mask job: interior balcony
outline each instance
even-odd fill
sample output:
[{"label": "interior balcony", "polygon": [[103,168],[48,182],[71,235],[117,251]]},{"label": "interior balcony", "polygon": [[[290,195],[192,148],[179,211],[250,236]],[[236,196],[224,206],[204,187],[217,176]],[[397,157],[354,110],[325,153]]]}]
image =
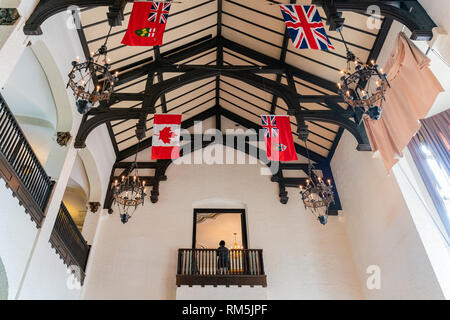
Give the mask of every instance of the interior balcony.
[{"label": "interior balcony", "polygon": [[62,201],[60,207],[60,208],[49,242],[63,260],[64,264],[66,264],[82,285],[84,283],[86,267],[91,245],[89,246],[79,230],[71,215]]},{"label": "interior balcony", "polygon": [[267,280],[264,270],[263,253],[263,249],[229,249],[229,259],[221,259],[216,249],[179,249],[178,254],[178,265],[176,281],[177,286],[203,286],[227,286],[225,287],[234,286],[251,286],[249,287],[258,286],[267,287]]},{"label": "interior balcony", "polygon": [[0,173],[6,184],[12,191],[14,196],[19,199],[20,204],[24,206],[27,212],[38,228],[41,226],[53,187],[55,183],[48,176],[15,118],[8,106],[2,95],[0,95]]},{"label": "interior balcony", "polygon": [[[38,228],[42,228],[55,183],[47,174],[36,154],[2,95],[0,95],[0,177],[4,179],[7,185],[12,191],[13,196],[17,197],[20,203]],[[80,231],[77,225],[62,201],[49,241],[50,244],[79,281],[83,284],[86,266],[90,248]]]}]

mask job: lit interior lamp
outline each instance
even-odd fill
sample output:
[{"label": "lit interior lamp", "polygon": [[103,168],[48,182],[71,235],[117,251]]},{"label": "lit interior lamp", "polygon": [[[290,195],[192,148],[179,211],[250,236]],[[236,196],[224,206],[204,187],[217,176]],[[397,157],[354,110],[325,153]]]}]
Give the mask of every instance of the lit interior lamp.
[{"label": "lit interior lamp", "polygon": [[373,120],[377,120],[381,117],[382,109],[382,104],[385,99],[385,93],[390,86],[385,73],[378,66],[375,60],[371,60],[370,63],[364,63],[354,54],[349,49],[341,31],[340,32],[343,42],[347,50],[347,69],[340,71],[340,81],[338,84],[338,91],[346,103],[350,105],[354,110],[367,115]]},{"label": "lit interior lamp", "polygon": [[[95,53],[91,52],[89,57],[84,61],[80,61],[80,57],[77,56],[72,62],[72,69],[68,75],[68,79],[67,88],[71,88],[75,97],[77,109],[80,114],[85,114],[98,103],[102,101],[108,101],[114,90],[114,86],[115,82],[118,82],[118,71],[113,76],[110,71],[111,65],[111,60],[107,56],[108,51],[106,45],[109,35],[106,39],[104,44]],[[103,56],[103,60],[99,59]]]},{"label": "lit interior lamp", "polygon": [[237,233],[235,233],[237,232],[233,233],[235,238],[235,243],[234,241],[233,249],[240,249],[238,245],[236,235],[237,237]]},{"label": "lit interior lamp", "polygon": [[[306,180],[306,186],[300,185],[299,186],[301,198],[304,204],[305,208],[310,210],[317,218],[322,225],[326,225],[328,217],[328,209],[331,203],[334,203],[334,196],[333,187],[331,184],[331,179],[325,180],[321,177],[318,177],[313,171],[313,166],[308,155],[308,177]],[[305,146],[308,151],[306,140],[305,142]],[[328,181],[328,185],[324,182],[324,181]]]},{"label": "lit interior lamp", "polygon": [[[119,210],[121,222],[124,224],[128,222],[139,205],[144,205],[144,200],[146,195],[145,190],[146,181],[141,181],[139,177],[137,162],[137,151],[135,159],[131,167],[130,174],[134,169],[135,173],[132,177],[129,173],[126,177],[126,175],[122,175],[120,184],[118,180],[114,180],[114,185],[112,188],[114,198],[114,202],[117,206]],[[139,145],[138,148],[139,151]]]}]

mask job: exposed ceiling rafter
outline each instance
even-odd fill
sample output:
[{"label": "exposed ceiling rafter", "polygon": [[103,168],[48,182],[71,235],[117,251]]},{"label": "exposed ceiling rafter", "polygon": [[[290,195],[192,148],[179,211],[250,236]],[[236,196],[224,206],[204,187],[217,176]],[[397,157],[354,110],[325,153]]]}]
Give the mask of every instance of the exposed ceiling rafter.
[{"label": "exposed ceiling rafter", "polygon": [[[412,32],[412,39],[417,40],[430,40],[433,35],[432,30],[437,26],[418,1],[399,1],[347,0],[313,0],[313,4],[315,4],[323,7],[325,11],[331,13],[327,20],[331,26],[336,25],[335,20],[340,16],[333,13],[336,11],[350,11],[360,13],[366,13],[368,6],[375,5],[379,7],[382,15],[396,20],[407,26]],[[40,26],[45,20],[58,13],[66,10],[71,6],[77,6],[81,8],[88,8],[100,6],[108,6],[109,10],[107,14],[108,21],[111,26],[116,26],[120,25],[123,19],[123,11],[124,7],[127,2],[133,2],[133,0],[40,0],[34,11],[28,19],[24,27],[24,33],[28,35],[35,35],[42,34]]]},{"label": "exposed ceiling rafter", "polygon": [[[171,91],[159,92],[160,105],[155,106],[154,96],[148,91],[158,88],[148,82],[148,75],[155,74],[159,82],[170,83],[163,81],[165,74],[179,72],[185,75],[210,72],[215,80],[215,105],[220,106],[221,99],[225,104],[234,103],[239,89],[230,88],[230,82],[226,73],[249,73],[249,77],[237,79],[246,83],[244,94],[252,94],[254,88],[261,89],[261,85],[277,83],[289,89],[290,102],[283,105],[273,91],[267,108],[264,101],[247,101],[248,107],[243,103],[236,111],[255,121],[256,109],[269,113],[286,113],[297,116],[296,122],[291,121],[294,131],[301,127],[303,120],[303,111],[333,111],[329,113],[314,112],[309,114],[329,118],[309,121],[312,137],[311,146],[321,153],[333,153],[342,134],[343,127],[337,128],[329,123],[339,124],[343,118],[355,136],[360,136],[359,150],[369,150],[367,137],[357,115],[352,120],[348,112],[341,105],[342,97],[329,93],[337,93],[335,82],[327,80],[334,78],[328,74],[339,67],[340,51],[325,53],[326,61],[298,52],[294,52],[290,46],[289,37],[282,18],[272,11],[234,0],[201,0],[191,5],[182,6],[172,14],[181,22],[171,24],[166,31],[176,30],[179,35],[166,43],[159,49],[153,48],[129,54],[124,46],[115,41],[111,49],[115,56],[113,66],[120,74],[120,80],[115,86],[119,89],[109,104],[104,103],[88,116],[83,117],[81,132],[89,131],[99,123],[106,123],[116,154],[130,145],[130,129],[136,128],[139,132],[144,133],[150,130],[153,117],[148,116],[159,108],[158,113],[178,109],[184,113],[188,107],[196,113],[208,106],[200,104],[193,107],[182,102],[183,108],[174,105],[172,97],[166,99],[165,95]],[[335,2],[337,11],[351,11],[364,14],[369,5],[380,5],[381,13],[384,17],[382,26],[378,33],[365,30],[364,26],[352,24],[352,20],[348,17],[344,28],[364,35],[368,42],[354,40],[348,44],[363,52],[365,59],[370,52],[369,59],[376,57],[381,49],[393,20],[398,20],[412,28],[416,28],[415,36],[424,37],[426,28],[434,24],[417,1],[391,1],[313,0],[317,4],[322,4],[326,15],[326,20],[331,26],[334,22],[329,5]],[[112,26],[119,26],[124,16],[130,15],[130,10],[124,14],[125,5],[133,0],[41,0],[26,23],[23,31],[28,34],[39,34],[41,24],[51,15],[65,10],[72,5],[77,6],[89,16],[88,9],[100,6],[106,7],[97,22],[93,14],[87,21],[89,39],[80,37],[84,51],[89,53],[89,46],[105,38],[97,28],[104,28],[106,23]],[[328,71],[324,74],[311,68],[303,68],[303,63],[295,64],[301,68],[286,63],[286,54],[292,64],[295,58]],[[216,60],[209,63],[194,65],[195,60],[216,51]],[[246,67],[231,65],[230,56],[255,67],[252,71]],[[240,44],[247,42],[235,41],[241,36],[258,44],[258,52],[249,43],[247,47]],[[259,50],[259,45],[281,50],[275,55],[268,56],[265,50]],[[126,89],[144,81],[147,75],[147,87],[135,91]],[[127,101],[137,101],[127,112],[115,107],[131,105]],[[221,128],[219,106],[216,110],[216,128]],[[216,14],[217,22],[213,24],[201,25]],[[127,28],[117,28],[113,35],[118,38]],[[248,13],[258,15],[262,20],[255,21],[247,17]],[[103,122],[102,118],[108,110],[113,111],[107,117],[114,120]],[[211,92],[205,90],[196,98],[186,100],[191,102]],[[276,75],[273,82],[259,81],[272,75]],[[242,25],[260,30],[261,34],[242,27]],[[83,135],[77,139],[77,146],[82,146]],[[339,116],[338,122],[330,116],[333,112]],[[331,34],[330,38],[337,43],[341,41]],[[334,64],[328,62],[328,58],[335,59]],[[236,38],[230,35],[234,33],[241,34]],[[296,86],[299,94],[292,92]],[[130,119],[138,120],[137,126]],[[407,10],[411,17],[404,15]],[[284,34],[278,26],[283,26]],[[213,35],[217,26],[217,36]],[[174,42],[182,44],[174,47]]]},{"label": "exposed ceiling rafter", "polygon": [[316,5],[322,6],[327,15],[328,22],[331,30],[336,30],[339,26],[343,24],[345,19],[341,18],[341,11],[350,11],[358,13],[367,14],[368,7],[375,6],[380,9],[381,15],[398,21],[408,27],[412,33],[411,40],[422,40],[427,41],[432,39],[433,35],[433,29],[437,26],[427,13],[426,11],[418,1],[384,1],[362,0],[313,0],[312,3]]},{"label": "exposed ceiling rafter", "polygon": [[[343,111],[339,112],[331,110],[301,110],[299,106],[299,98],[296,92],[292,90],[287,86],[249,72],[237,71],[227,71],[210,69],[187,72],[182,75],[154,84],[149,87],[148,94],[135,94],[131,93],[117,94],[111,96],[111,105],[121,99],[134,100],[146,100],[146,105],[141,108],[131,110],[119,108],[99,108],[91,110],[88,115],[92,117],[83,120],[76,138],[75,146],[78,148],[84,147],[86,139],[90,132],[98,126],[106,122],[123,119],[146,119],[146,116],[156,112],[155,105],[157,100],[164,94],[191,83],[220,75],[239,80],[265,91],[269,92],[278,96],[284,100],[288,106],[290,114],[305,120],[321,121],[340,125],[347,129],[354,135],[358,142],[358,150],[370,150],[368,139],[363,129],[355,123],[347,119],[353,114],[349,111]],[[299,126],[299,134],[305,129]]]},{"label": "exposed ceiling rafter", "polygon": [[[307,178],[287,178],[283,176],[282,170],[294,170],[306,172],[308,169],[308,164],[302,163],[278,163],[280,170],[273,174],[271,181],[278,183],[280,202],[286,204],[288,200],[288,194],[286,188],[297,188],[298,184],[305,184]],[[182,128],[187,129],[195,125],[195,121],[202,121],[213,116],[218,112],[224,117],[247,129],[252,129],[257,133],[261,130],[261,126],[230,111],[219,106],[215,106],[189,119],[182,122]],[[167,181],[166,171],[172,162],[171,160],[162,160],[154,162],[138,162],[137,167],[141,169],[155,169],[155,176],[142,176],[141,179],[145,180],[151,189],[151,199],[153,203],[158,201],[160,181]],[[114,184],[114,180],[120,180],[122,176],[132,173],[134,162],[124,161],[136,153],[136,148],[133,147],[120,154],[116,163],[114,164],[110,180],[110,185]],[[312,161],[315,162],[318,170],[331,170],[325,158],[318,154],[312,151],[307,152],[305,148],[295,143],[296,152],[306,157],[309,156]],[[241,147],[243,152],[252,156],[257,155],[258,159],[267,165],[271,169],[273,164],[268,160],[265,152],[257,147],[251,144],[244,138],[245,142]],[[181,156],[184,156],[195,151],[199,148],[204,148],[212,144],[217,143],[214,139],[210,139],[215,135],[201,135],[202,145],[191,144],[188,153],[183,152],[187,148],[182,149]],[[237,141],[239,139],[237,135],[226,136],[226,134],[222,141],[223,145],[235,149],[240,145]],[[111,210],[113,198],[111,190],[108,190],[105,201],[104,208]],[[141,142],[141,151],[151,146],[152,137]],[[339,201],[330,209],[330,215],[337,215],[337,211],[341,209]],[[115,169],[124,169],[120,174],[114,175]],[[193,142],[195,138],[191,133],[190,138]],[[335,192],[337,199],[339,199],[336,190]],[[256,139],[261,138],[257,135]],[[327,171],[327,175],[331,174]]]}]

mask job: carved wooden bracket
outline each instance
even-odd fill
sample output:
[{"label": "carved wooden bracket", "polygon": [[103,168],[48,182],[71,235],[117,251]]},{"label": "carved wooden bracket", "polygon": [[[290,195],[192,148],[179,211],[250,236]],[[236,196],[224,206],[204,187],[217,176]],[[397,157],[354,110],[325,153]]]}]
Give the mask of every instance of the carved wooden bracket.
[{"label": "carved wooden bracket", "polygon": [[72,136],[71,136],[70,132],[57,132],[57,143],[61,146],[67,146]]},{"label": "carved wooden bracket", "polygon": [[92,213],[96,213],[98,210],[100,206],[100,203],[98,202],[89,202],[88,205],[89,203],[89,208]]},{"label": "carved wooden bracket", "polygon": [[17,9],[13,8],[0,8],[0,25],[13,25],[20,17],[19,13],[18,13]]}]

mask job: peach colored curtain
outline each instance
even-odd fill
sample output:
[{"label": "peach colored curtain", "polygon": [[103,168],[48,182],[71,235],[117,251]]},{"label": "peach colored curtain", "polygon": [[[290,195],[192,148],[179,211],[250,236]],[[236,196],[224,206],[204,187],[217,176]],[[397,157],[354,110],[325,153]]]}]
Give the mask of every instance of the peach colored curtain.
[{"label": "peach colored curtain", "polygon": [[383,104],[382,117],[378,120],[372,120],[365,115],[364,122],[373,152],[379,151],[388,173],[402,156],[402,151],[420,128],[419,119],[423,119],[427,115],[439,93],[444,90],[439,82],[429,68],[430,59],[420,51],[404,33],[400,33],[397,39],[396,45],[385,67],[391,87],[386,93],[386,100]]}]

